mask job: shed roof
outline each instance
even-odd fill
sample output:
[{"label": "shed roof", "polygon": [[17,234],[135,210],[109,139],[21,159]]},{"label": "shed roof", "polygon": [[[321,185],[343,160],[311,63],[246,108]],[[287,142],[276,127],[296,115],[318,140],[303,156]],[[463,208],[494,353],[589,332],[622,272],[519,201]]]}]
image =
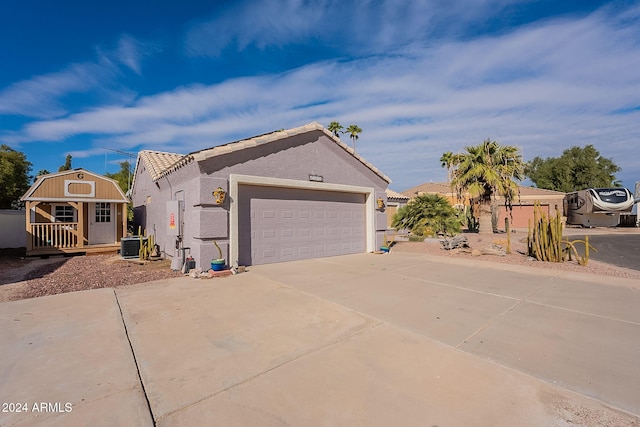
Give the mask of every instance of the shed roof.
[{"label": "shed roof", "polygon": [[[115,180],[89,171],[81,168],[42,175],[40,175],[26,193],[22,196],[21,200],[26,201],[76,201],[81,200],[105,202],[115,202],[128,203],[129,201]],[[92,183],[93,194],[68,194],[65,182],[70,183],[68,186],[87,183]],[[99,180],[103,185],[95,185]]]},{"label": "shed roof", "polygon": [[213,157],[266,144],[313,131],[321,131],[331,140],[383,179],[389,183],[390,179],[374,166],[359,155],[350,147],[316,121],[306,125],[286,130],[273,132],[225,144],[204,149],[185,155],[154,151],[143,151],[139,153],[137,166],[142,161],[150,171],[150,175],[154,182],[194,161],[200,162]]}]

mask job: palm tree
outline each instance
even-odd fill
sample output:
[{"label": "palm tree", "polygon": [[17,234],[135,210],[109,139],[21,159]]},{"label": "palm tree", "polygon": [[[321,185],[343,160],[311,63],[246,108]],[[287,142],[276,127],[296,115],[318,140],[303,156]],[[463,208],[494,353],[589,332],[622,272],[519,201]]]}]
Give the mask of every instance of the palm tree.
[{"label": "palm tree", "polygon": [[448,169],[447,170],[447,182],[450,184],[452,180],[453,167],[455,162],[455,156],[451,151],[447,151],[440,157],[441,167]]},{"label": "palm tree", "polygon": [[460,198],[467,192],[471,197],[473,201],[478,201],[480,210],[479,229],[481,233],[493,233],[492,218],[492,208],[496,196],[504,196],[506,208],[511,209],[512,203],[518,195],[518,184],[513,180],[522,180],[524,176],[524,165],[520,151],[516,146],[501,146],[498,142],[487,139],[482,143],[476,146],[465,147],[465,152],[454,156],[454,167],[452,183]]},{"label": "palm tree", "polygon": [[356,151],[356,142],[359,138],[358,134],[362,132],[362,129],[356,125],[355,124],[351,124],[346,130],[346,134],[347,132],[352,140],[354,152]]},{"label": "palm tree", "polygon": [[327,129],[333,133],[336,137],[339,137],[339,135],[342,131],[343,127],[338,121],[332,121],[328,126],[328,128]]}]

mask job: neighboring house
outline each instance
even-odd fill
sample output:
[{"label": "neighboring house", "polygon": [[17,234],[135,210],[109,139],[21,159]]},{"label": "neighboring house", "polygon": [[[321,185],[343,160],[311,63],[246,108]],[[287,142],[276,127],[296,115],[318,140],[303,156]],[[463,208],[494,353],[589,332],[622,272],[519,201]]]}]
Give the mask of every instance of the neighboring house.
[{"label": "neighboring house", "polygon": [[[527,228],[529,219],[533,220],[534,203],[539,201],[543,213],[547,215],[555,215],[557,209],[562,214],[564,194],[566,193],[532,187],[519,186],[519,196],[513,203],[513,208],[510,215],[504,205],[504,200],[501,196],[496,198],[497,203],[500,207],[497,225],[499,229],[504,229],[505,217],[509,217],[511,227],[516,228]],[[429,182],[417,186],[404,191],[401,194],[412,198],[421,194],[439,194],[447,198],[452,205],[460,204],[455,191],[451,188],[450,184],[441,182]],[[468,197],[465,203],[468,204]]]},{"label": "neighboring house", "polygon": [[162,253],[169,257],[182,257],[182,251],[194,258],[197,267],[208,269],[212,259],[219,258],[213,241],[221,247],[228,265],[251,265],[373,251],[381,244],[386,226],[386,215],[378,205],[386,202],[385,190],[391,180],[319,124],[312,123],[305,126],[271,133],[194,152],[186,155],[149,151],[139,152],[131,192],[135,222],[154,235]]},{"label": "neighboring house", "polygon": [[[529,220],[533,221],[534,213],[534,203],[539,203],[543,213],[549,216],[555,216],[557,211],[563,216],[563,201],[566,194],[567,193],[533,187],[519,186],[519,198],[514,201],[510,219],[511,226],[515,228],[527,228]],[[500,215],[498,221],[498,227],[502,229],[505,223],[504,218],[508,216],[504,203],[504,198],[497,198],[498,202],[501,206]]]},{"label": "neighboring house", "polygon": [[45,175],[41,175],[21,199],[25,202],[26,208],[27,255],[39,255],[117,250],[119,241],[126,234],[127,220],[127,199],[116,181],[83,169],[77,169]]},{"label": "neighboring house", "polygon": [[410,198],[393,190],[387,188],[386,192],[387,200],[386,208],[387,220],[387,229],[391,230],[393,228],[391,224],[392,224],[394,215],[398,212],[399,209],[407,204]]}]

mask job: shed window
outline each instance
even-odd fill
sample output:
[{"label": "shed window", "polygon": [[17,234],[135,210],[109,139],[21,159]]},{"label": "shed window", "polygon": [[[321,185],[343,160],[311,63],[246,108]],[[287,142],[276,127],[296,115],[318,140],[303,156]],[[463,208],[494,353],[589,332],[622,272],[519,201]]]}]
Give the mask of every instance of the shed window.
[{"label": "shed window", "polygon": [[55,205],[54,208],[54,214],[55,222],[59,222],[70,223],[74,222],[75,218],[75,210],[72,206],[68,205]]},{"label": "shed window", "polygon": [[95,214],[96,212],[95,221],[97,223],[106,223],[111,222],[111,203],[99,202],[96,205]]}]

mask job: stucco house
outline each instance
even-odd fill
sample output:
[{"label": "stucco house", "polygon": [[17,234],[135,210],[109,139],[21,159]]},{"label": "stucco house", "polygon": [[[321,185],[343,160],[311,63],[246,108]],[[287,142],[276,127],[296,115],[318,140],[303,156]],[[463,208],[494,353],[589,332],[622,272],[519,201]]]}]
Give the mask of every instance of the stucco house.
[{"label": "stucco house", "polygon": [[387,229],[392,230],[392,226],[393,218],[400,208],[406,205],[410,199],[408,196],[402,194],[390,189],[386,189],[387,203],[386,209],[387,221]]},{"label": "stucco house", "polygon": [[317,122],[300,127],[274,132],[186,154],[144,151],[138,155],[131,192],[135,222],[154,235],[161,252],[169,258],[182,257],[183,251],[195,259],[197,267],[208,269],[212,259],[219,258],[214,241],[221,247],[228,265],[252,265],[319,257],[374,251],[381,245],[386,225],[386,188],[391,180]]},{"label": "stucco house", "polygon": [[115,251],[119,248],[119,242],[126,232],[127,226],[127,205],[129,201],[116,181],[83,169],[76,169],[39,176],[21,199],[25,204],[26,211],[27,255],[46,255],[64,253]]},{"label": "stucco house", "polygon": [[[524,186],[518,186],[519,196],[514,202],[511,214],[509,214],[504,206],[504,201],[502,197],[497,197],[497,203],[500,207],[497,225],[499,229],[504,229],[504,217],[509,217],[511,227],[516,228],[527,228],[529,219],[533,219],[534,203],[539,202],[543,212],[548,215],[555,215],[557,210],[562,214],[564,194],[566,193],[550,190]],[[403,195],[412,198],[422,194],[439,194],[448,199],[453,206],[460,203],[455,192],[447,182],[427,182],[411,188],[402,192]]]}]

